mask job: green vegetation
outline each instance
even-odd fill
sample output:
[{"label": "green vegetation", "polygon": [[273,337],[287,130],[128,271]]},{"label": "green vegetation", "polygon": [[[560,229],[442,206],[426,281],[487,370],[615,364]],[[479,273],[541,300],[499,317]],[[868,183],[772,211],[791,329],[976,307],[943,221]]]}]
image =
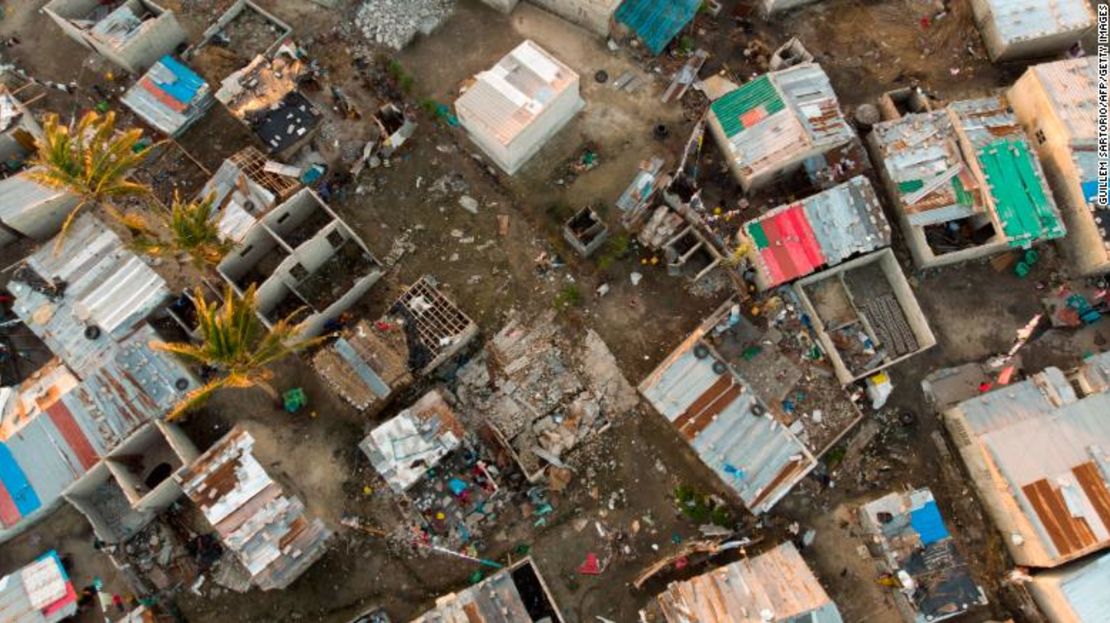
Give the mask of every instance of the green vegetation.
[{"label": "green vegetation", "polygon": [[575,307],[581,304],[582,297],[579,288],[574,284],[567,284],[559,293],[555,299],[555,307],[560,310],[563,310],[571,307]]},{"label": "green vegetation", "polygon": [[674,491],[675,501],[682,514],[692,521],[699,524],[711,523],[723,527],[732,528],[735,522],[735,518],[730,510],[725,505],[718,502],[710,495],[701,493],[689,485],[679,485]]},{"label": "green vegetation", "polygon": [[607,242],[604,252],[598,257],[597,264],[599,269],[603,270],[607,270],[613,263],[627,255],[631,246],[631,237],[626,233],[622,232],[611,236]]}]

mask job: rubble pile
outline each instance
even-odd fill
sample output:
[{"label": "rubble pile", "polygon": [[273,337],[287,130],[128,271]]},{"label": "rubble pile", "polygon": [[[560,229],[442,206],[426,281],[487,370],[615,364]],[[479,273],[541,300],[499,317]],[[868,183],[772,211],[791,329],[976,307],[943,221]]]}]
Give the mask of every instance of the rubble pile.
[{"label": "rubble pile", "polygon": [[399,50],[406,46],[418,33],[430,34],[453,13],[455,0],[366,0],[359,9],[356,18],[356,25],[366,39],[374,43]]}]

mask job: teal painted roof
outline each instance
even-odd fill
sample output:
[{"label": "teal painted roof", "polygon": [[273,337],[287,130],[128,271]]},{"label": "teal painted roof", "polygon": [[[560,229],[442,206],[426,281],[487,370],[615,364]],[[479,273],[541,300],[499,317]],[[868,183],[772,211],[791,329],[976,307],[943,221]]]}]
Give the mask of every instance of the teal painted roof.
[{"label": "teal painted roof", "polygon": [[615,13],[615,19],[631,28],[645,45],[655,54],[660,54],[667,45],[693,18],[702,4],[702,0],[625,0]]},{"label": "teal painted roof", "polygon": [[[764,118],[785,109],[785,104],[768,75],[765,74],[726,94],[711,104],[711,110],[721,125],[727,137],[731,138]],[[754,110],[762,108],[764,115],[750,115]]]},{"label": "teal painted roof", "polygon": [[1000,139],[981,148],[978,153],[978,159],[988,180],[998,216],[1011,246],[1020,247],[1036,241],[1063,237],[1065,230],[1053,204],[1045,193],[1043,180],[1024,141],[1009,139]]}]

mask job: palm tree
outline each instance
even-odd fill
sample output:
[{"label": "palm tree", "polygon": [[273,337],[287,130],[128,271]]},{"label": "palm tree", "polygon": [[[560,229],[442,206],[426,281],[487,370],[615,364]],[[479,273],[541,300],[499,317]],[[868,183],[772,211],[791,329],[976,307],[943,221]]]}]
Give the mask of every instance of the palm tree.
[{"label": "palm tree", "polygon": [[273,373],[269,366],[290,355],[318,343],[323,338],[297,339],[298,327],[287,318],[278,322],[268,331],[257,316],[255,286],[251,286],[241,298],[236,297],[229,284],[226,289],[222,307],[206,302],[202,291],[198,287],[195,298],[196,312],[201,338],[201,344],[153,342],[151,348],[172,353],[216,369],[219,376],[201,387],[189,393],[167,416],[167,421],[177,419],[201,405],[217,391],[226,388],[260,388],[276,400],[279,395],[271,384]]},{"label": "palm tree", "polygon": [[120,221],[135,233],[134,245],[140,250],[151,255],[160,255],[168,248],[176,252],[188,253],[196,266],[214,265],[219,262],[231,246],[221,239],[219,226],[213,218],[215,197],[213,193],[202,199],[185,202],[181,201],[180,196],[175,192],[170,217],[164,220],[164,224],[169,233],[169,242],[163,244],[153,232],[144,219],[133,214],[123,215]]},{"label": "palm tree", "polygon": [[31,160],[32,170],[27,173],[30,179],[47,187],[68,191],[81,199],[64,220],[56,242],[58,248],[81,209],[88,205],[109,202],[118,197],[140,195],[150,192],[147,186],[127,179],[128,173],[144,159],[151,146],[141,146],[142,130],[135,128],[117,132],[115,114],[110,112],[103,116],[90,110],[72,127],[62,126],[54,113],[45,118],[43,137],[37,141],[37,151]]}]

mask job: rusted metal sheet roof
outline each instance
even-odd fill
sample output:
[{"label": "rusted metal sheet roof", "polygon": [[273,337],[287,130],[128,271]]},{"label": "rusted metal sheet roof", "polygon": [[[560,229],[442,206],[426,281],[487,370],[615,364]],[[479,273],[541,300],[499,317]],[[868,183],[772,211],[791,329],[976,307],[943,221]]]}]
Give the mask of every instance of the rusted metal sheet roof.
[{"label": "rusted metal sheet roof", "polygon": [[[827,151],[846,144],[855,138],[855,133],[842,114],[837,97],[827,76],[819,64],[805,63],[761,76],[758,80],[768,79],[775,92],[774,102],[785,104],[770,107],[762,106],[746,113],[740,125],[731,119],[716,117],[717,112],[711,112],[728,136],[727,145],[723,146],[741,169],[752,175],[775,170],[811,151]],[[721,103],[728,98],[727,94],[713,104],[718,111],[723,109]],[[740,129],[731,134],[729,129],[739,125]]]},{"label": "rusted metal sheet roof", "polygon": [[313,357],[313,365],[322,378],[342,397],[358,410],[365,410],[374,405],[384,404],[397,391],[413,381],[406,364],[408,351],[404,334],[399,326],[377,326],[362,320],[328,346],[319,350]]},{"label": "rusted metal sheet roof", "polygon": [[544,112],[548,104],[568,89],[578,89],[578,74],[530,40],[526,40],[504,57],[491,69],[478,74],[476,81],[456,102],[456,110],[484,127],[492,139],[507,145]]},{"label": "rusted metal sheet roof", "polygon": [[792,543],[786,542],[769,551],[754,557],[746,558],[685,581],[672,583],[655,600],[666,623],[789,623],[800,621],[811,623],[842,623],[840,613]]},{"label": "rusted metal sheet roof", "polygon": [[282,589],[296,579],[324,553],[331,534],[320,519],[309,519],[299,498],[285,494],[280,484],[274,482],[252,453],[254,439],[247,431],[237,427],[191,464],[178,471],[173,477],[182,487],[185,494],[197,505],[219,535],[225,546],[232,551],[251,577],[253,583],[263,590]]},{"label": "rusted metal sheet roof", "polygon": [[713,469],[726,485],[733,489],[753,514],[766,512],[816,465],[816,460],[803,443],[786,427],[777,421],[747,383],[702,340],[705,328],[699,328],[639,385],[639,390],[656,409],[676,427],[706,465]]},{"label": "rusted metal sheet roof", "polygon": [[[1078,398],[1067,378],[1058,369],[1050,368],[1027,380],[1004,387],[962,403],[955,408],[967,422],[967,430],[998,473],[1000,483],[1023,511],[1052,559],[1061,560],[1110,546],[1110,431],[1110,393],[1097,393]],[[1110,353],[1102,353],[1085,364],[1105,370],[1110,364]]]}]

